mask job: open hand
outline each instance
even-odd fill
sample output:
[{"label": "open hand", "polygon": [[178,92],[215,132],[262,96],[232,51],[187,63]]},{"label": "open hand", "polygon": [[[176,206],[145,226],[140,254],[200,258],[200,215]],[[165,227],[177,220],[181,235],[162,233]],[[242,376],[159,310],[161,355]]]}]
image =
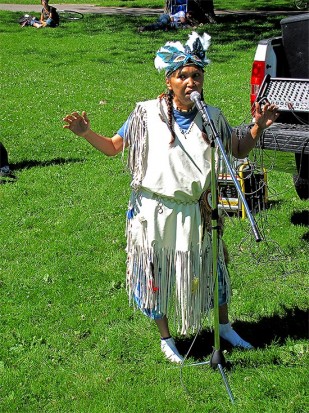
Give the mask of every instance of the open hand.
[{"label": "open hand", "polygon": [[62,127],[70,130],[77,135],[82,137],[86,134],[89,129],[90,131],[90,122],[87,116],[86,112],[83,111],[81,115],[77,112],[73,112],[72,114],[66,115],[63,119],[64,122],[68,123]]},{"label": "open hand", "polygon": [[274,104],[267,103],[263,106],[263,110],[260,105],[257,101],[255,104],[255,123],[259,128],[264,129],[268,128],[270,126],[276,121],[280,114],[278,111],[278,107]]}]

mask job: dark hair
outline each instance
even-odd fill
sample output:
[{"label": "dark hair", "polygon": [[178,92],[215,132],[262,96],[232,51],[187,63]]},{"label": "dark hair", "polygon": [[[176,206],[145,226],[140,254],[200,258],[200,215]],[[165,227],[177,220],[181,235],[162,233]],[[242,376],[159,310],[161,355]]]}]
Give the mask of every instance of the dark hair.
[{"label": "dark hair", "polygon": [[159,96],[160,102],[163,98],[165,100],[167,107],[168,121],[168,125],[171,132],[171,139],[170,144],[171,146],[174,142],[176,138],[176,134],[174,130],[173,123],[173,117],[174,119],[173,112],[173,100],[174,94],[172,90],[168,90],[168,91],[163,93]]}]

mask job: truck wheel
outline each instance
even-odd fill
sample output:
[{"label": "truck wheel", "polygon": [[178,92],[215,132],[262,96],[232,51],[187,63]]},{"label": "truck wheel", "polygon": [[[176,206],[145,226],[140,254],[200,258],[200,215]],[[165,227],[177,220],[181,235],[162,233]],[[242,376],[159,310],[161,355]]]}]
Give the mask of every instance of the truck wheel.
[{"label": "truck wheel", "polygon": [[299,153],[295,153],[295,156],[296,166],[298,174],[297,174],[293,176],[294,184],[297,193],[301,200],[307,200],[309,197],[309,161],[308,163],[309,158],[309,154]]}]

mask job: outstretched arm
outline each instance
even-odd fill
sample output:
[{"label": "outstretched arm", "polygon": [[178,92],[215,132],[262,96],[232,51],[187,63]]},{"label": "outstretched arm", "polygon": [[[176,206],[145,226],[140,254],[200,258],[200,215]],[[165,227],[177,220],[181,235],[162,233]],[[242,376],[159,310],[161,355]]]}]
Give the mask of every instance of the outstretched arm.
[{"label": "outstretched arm", "polygon": [[73,112],[72,114],[66,115],[62,120],[67,123],[62,127],[70,130],[76,135],[84,138],[92,145],[97,149],[103,153],[108,156],[113,156],[117,154],[122,151],[123,145],[123,139],[120,135],[116,134],[111,138],[100,135],[91,130],[90,126],[90,122],[86,113],[87,112],[82,112],[82,115],[77,112]]},{"label": "outstretched arm", "polygon": [[246,136],[239,140],[234,131],[232,138],[232,152],[235,157],[242,158],[246,157],[251,150],[255,147],[257,141],[261,136],[266,128],[270,127],[277,119],[279,117],[278,108],[276,105],[267,103],[264,105],[263,110],[258,102],[255,102],[255,122],[251,129],[248,132]]}]

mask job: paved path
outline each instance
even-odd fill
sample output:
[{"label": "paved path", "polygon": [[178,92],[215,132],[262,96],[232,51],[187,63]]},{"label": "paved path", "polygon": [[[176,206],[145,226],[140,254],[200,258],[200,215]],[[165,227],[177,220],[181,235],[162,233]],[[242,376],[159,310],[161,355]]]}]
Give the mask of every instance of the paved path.
[{"label": "paved path", "polygon": [[[66,9],[67,10],[73,10],[84,14],[88,13],[97,14],[113,15],[117,14],[134,15],[150,15],[156,16],[163,13],[163,9],[139,8],[113,7],[101,7],[89,4],[84,4],[80,5],[76,4],[58,4],[50,3],[55,7],[60,10]],[[252,14],[275,15],[280,14],[284,15],[299,14],[303,12],[299,10],[291,11],[246,11],[224,10],[215,10],[215,14],[218,15],[235,14],[239,15],[246,14]],[[39,4],[32,5],[18,4],[0,4],[0,10],[12,11],[28,13],[26,12],[40,12],[43,7]]]},{"label": "paved path", "polygon": [[[101,14],[112,15],[118,14],[133,15],[158,15],[163,13],[163,9],[156,9],[136,8],[114,7],[101,7],[89,4],[84,4],[80,5],[76,4],[55,4],[52,2],[50,2],[54,7],[60,10],[72,10],[83,13]],[[38,5],[12,4],[0,4],[0,10],[14,11],[27,12],[41,12],[42,7],[38,0]]]}]

